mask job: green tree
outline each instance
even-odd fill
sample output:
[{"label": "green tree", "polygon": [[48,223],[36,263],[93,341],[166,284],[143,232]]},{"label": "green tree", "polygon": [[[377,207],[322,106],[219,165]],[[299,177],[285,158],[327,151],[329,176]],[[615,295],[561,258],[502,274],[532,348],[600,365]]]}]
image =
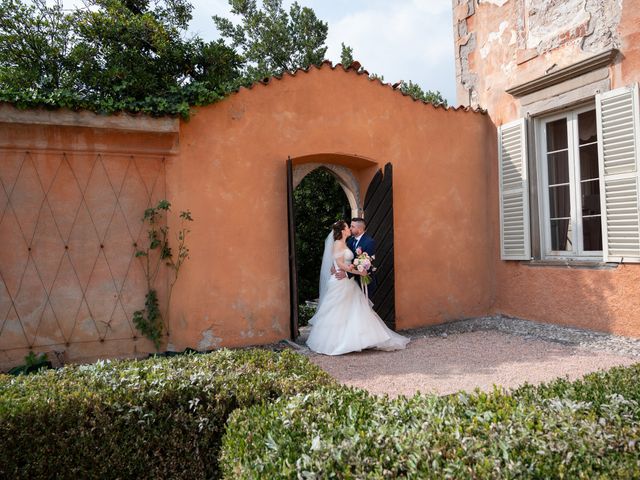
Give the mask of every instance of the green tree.
[{"label": "green tree", "polygon": [[348,68],[354,61],[353,54],[353,48],[342,43],[341,44],[341,58],[340,62],[344,68]]},{"label": "green tree", "polygon": [[118,110],[144,111],[150,113],[188,114],[189,105],[211,103],[239,84],[242,63],[239,56],[221,41],[205,42],[198,37],[185,38],[193,6],[186,0],[85,0],[84,5],[68,13],[64,12],[60,0],[49,7],[44,0],[35,0],[31,6],[20,0],[0,0],[0,99],[31,104],[50,104],[80,108],[91,108],[107,112]]},{"label": "green tree", "polygon": [[19,0],[0,0],[0,88],[11,88],[18,90],[26,89],[52,91],[72,84],[72,66],[67,57],[71,46],[72,32],[72,23],[70,17],[64,14],[61,0],[57,0],[50,6],[43,0],[33,0],[32,4],[24,4]]},{"label": "green tree", "polygon": [[327,49],[325,45],[329,25],[317,18],[313,10],[294,2],[287,13],[282,6],[282,0],[263,0],[261,9],[255,0],[228,0],[232,13],[240,17],[240,24],[235,24],[229,19],[219,16],[213,16],[214,21],[222,37],[230,42],[230,46],[240,52],[245,63],[244,76],[247,83],[272,75],[279,75],[285,72],[320,64],[323,60]]},{"label": "green tree", "polygon": [[331,173],[325,169],[319,168],[308,174],[294,190],[294,202],[296,241],[295,247],[296,251],[299,301],[312,300],[318,298],[318,287],[320,266],[324,247],[324,241],[333,222],[340,219],[350,220],[351,209],[343,190]]},{"label": "green tree", "polygon": [[413,81],[406,82],[402,81],[400,89],[404,93],[416,99],[420,100],[437,105],[442,105],[448,107],[446,99],[444,99],[439,91],[424,91],[419,85],[412,82]]}]

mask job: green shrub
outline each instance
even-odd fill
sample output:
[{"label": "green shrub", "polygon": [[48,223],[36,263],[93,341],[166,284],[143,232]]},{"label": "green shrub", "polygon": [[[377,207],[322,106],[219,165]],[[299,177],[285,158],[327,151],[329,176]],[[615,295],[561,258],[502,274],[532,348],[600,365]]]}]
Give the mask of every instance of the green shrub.
[{"label": "green shrub", "polygon": [[258,405],[231,415],[219,462],[225,478],[314,478],[331,476],[339,478],[640,478],[640,450],[636,442],[640,435],[640,412],[637,382],[638,366],[589,376],[578,382],[559,381],[539,387],[528,386],[511,393],[496,390],[491,393],[458,394],[442,397],[417,395],[411,398],[376,397],[354,389],[319,391],[287,398],[282,397],[271,404]]},{"label": "green shrub", "polygon": [[299,326],[305,326],[309,324],[309,320],[314,316],[317,310],[317,305],[313,304],[305,303],[305,304],[299,304],[298,323]]},{"label": "green shrub", "polygon": [[25,357],[25,363],[10,369],[8,372],[11,375],[30,374],[38,371],[42,369],[53,368],[51,361],[49,361],[47,354],[43,352],[37,355],[32,350]]},{"label": "green shrub", "polygon": [[218,451],[228,416],[234,409],[272,401],[283,395],[289,395],[335,384],[332,379],[304,357],[288,351],[277,353],[264,350],[221,350],[210,354],[155,358],[142,361],[105,362],[46,371],[28,376],[0,377],[0,478],[216,478],[218,474]]}]

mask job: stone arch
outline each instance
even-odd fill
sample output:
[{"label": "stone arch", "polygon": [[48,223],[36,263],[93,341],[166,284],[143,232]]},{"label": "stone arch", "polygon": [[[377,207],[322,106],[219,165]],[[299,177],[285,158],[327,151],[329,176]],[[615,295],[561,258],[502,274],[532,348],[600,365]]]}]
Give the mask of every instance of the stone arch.
[{"label": "stone arch", "polygon": [[327,163],[306,163],[293,166],[293,189],[297,187],[306,175],[319,168],[324,168],[332,174],[342,188],[349,202],[351,209],[351,217],[362,217],[364,212],[361,196],[360,185],[352,171],[348,167]]}]

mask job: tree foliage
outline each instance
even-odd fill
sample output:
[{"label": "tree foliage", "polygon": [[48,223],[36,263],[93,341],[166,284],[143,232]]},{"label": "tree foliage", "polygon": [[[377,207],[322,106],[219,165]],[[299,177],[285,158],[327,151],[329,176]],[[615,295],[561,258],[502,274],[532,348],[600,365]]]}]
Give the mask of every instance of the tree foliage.
[{"label": "tree foliage", "polygon": [[347,68],[354,62],[353,53],[353,48],[342,43],[341,44],[341,57],[340,62],[343,67]]},{"label": "tree foliage", "polygon": [[64,14],[61,1],[57,1],[49,7],[45,0],[34,0],[32,5],[23,4],[20,0],[0,0],[0,84],[4,88],[11,86],[17,89],[38,89],[44,91],[50,91],[73,85],[70,75],[72,63],[68,57],[71,46],[72,24],[70,16]]},{"label": "tree foliage", "polygon": [[[190,106],[212,103],[238,87],[268,76],[320,64],[326,53],[327,23],[317,18],[313,10],[294,2],[288,10],[283,9],[283,0],[229,0],[230,10],[238,22],[219,16],[212,17],[223,39],[207,42],[196,36],[186,36],[193,8],[189,0],[83,0],[83,4],[67,12],[59,0],[0,0],[0,100],[22,107],[50,106],[77,109],[83,108],[105,113],[120,111],[143,112],[154,115],[188,115]],[[438,92],[424,92],[418,85],[408,82],[402,86],[403,92],[425,101],[447,104]],[[341,63],[347,68],[353,62],[353,49],[342,43]]]},{"label": "tree foliage", "polygon": [[412,98],[436,105],[448,106],[446,99],[444,99],[439,91],[424,91],[419,85],[412,82],[413,81],[405,82],[403,81],[400,88],[402,92],[406,94],[411,96]]},{"label": "tree foliage", "polygon": [[292,3],[288,14],[282,6],[282,0],[263,0],[261,9],[255,0],[229,0],[232,13],[240,17],[240,23],[235,24],[229,19],[215,15],[213,19],[222,37],[228,41],[233,49],[239,51],[246,64],[243,73],[246,81],[253,81],[273,75],[280,75],[285,72],[320,64],[323,60],[327,49],[325,43],[328,31],[328,24],[318,19],[312,9],[300,6],[297,2]]},{"label": "tree foliage", "polygon": [[43,0],[35,0],[31,5],[19,0],[0,0],[0,100],[10,101],[20,106],[51,105],[111,112],[119,110],[141,111],[153,114],[187,114],[189,106],[209,103],[219,98],[239,83],[242,60],[238,55],[221,41],[206,42],[198,37],[187,38],[186,33],[193,6],[186,0],[84,0],[84,5],[69,12],[63,10],[61,0],[57,0],[50,6]]},{"label": "tree foliage", "polygon": [[333,222],[340,219],[350,220],[351,208],[344,192],[332,174],[325,169],[319,168],[308,174],[294,190],[294,209],[295,213],[296,251],[298,282],[298,293],[300,301],[313,300],[318,297],[318,282],[325,239]]}]

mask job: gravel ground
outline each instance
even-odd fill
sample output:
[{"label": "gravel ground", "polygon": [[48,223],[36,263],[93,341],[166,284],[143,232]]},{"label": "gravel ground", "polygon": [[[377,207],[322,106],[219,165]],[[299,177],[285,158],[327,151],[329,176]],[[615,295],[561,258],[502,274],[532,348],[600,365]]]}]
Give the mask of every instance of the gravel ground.
[{"label": "gravel ground", "polygon": [[439,326],[399,332],[413,339],[405,351],[385,352],[371,350],[339,356],[328,356],[317,354],[303,346],[308,333],[308,328],[302,328],[296,347],[341,383],[365,389],[375,394],[411,395],[417,392],[447,394],[462,390],[471,391],[477,388],[488,391],[495,385],[509,389],[527,383],[537,384],[561,377],[576,379],[587,373],[620,365],[629,365],[640,362],[640,340],[504,317],[489,317],[455,322]]}]

